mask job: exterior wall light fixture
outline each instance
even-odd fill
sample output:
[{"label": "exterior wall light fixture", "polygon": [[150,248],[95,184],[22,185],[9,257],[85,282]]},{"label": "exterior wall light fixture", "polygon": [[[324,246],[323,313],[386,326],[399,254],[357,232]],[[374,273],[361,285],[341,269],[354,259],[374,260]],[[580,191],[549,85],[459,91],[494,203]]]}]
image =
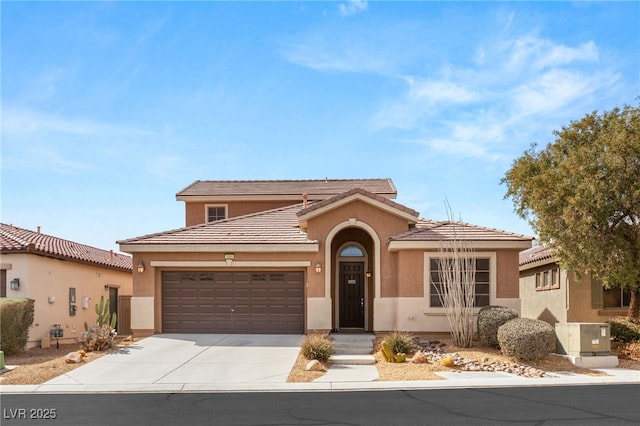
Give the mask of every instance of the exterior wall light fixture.
[{"label": "exterior wall light fixture", "polygon": [[141,260],[137,266],[137,270],[140,274],[144,273],[145,269],[145,266],[143,261]]},{"label": "exterior wall light fixture", "polygon": [[318,262],[315,266],[315,269],[316,273],[321,273],[322,271],[322,265],[319,263]]},{"label": "exterior wall light fixture", "polygon": [[11,290],[19,290],[20,286],[20,283],[19,278],[15,278],[11,280],[10,285]]},{"label": "exterior wall light fixture", "polygon": [[366,272],[366,276],[367,278],[371,278],[372,276],[372,272],[371,270],[367,270]]}]

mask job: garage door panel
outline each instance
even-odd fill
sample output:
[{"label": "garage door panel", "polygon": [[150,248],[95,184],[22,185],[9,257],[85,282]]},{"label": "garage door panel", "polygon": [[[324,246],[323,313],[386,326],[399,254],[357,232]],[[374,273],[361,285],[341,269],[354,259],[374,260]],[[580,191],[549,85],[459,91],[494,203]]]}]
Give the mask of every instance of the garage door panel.
[{"label": "garage door panel", "polygon": [[222,272],[213,271],[187,272],[165,271],[162,275],[162,307],[164,332],[207,333],[302,333],[304,326],[304,275],[303,271],[269,272],[258,271]]}]

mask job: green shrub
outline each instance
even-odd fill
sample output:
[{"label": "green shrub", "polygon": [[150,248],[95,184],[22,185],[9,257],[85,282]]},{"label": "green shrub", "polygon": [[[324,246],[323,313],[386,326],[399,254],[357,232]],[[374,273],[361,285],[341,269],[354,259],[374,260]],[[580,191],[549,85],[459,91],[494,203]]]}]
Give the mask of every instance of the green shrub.
[{"label": "green shrub", "polygon": [[610,329],[610,335],[614,340],[626,343],[640,341],[640,323],[633,319],[622,317],[617,317],[609,319]]},{"label": "green shrub", "polygon": [[415,341],[414,336],[407,333],[395,331],[384,337],[383,341],[387,344],[394,354],[402,353],[407,354],[415,351],[417,347]]},{"label": "green shrub", "polygon": [[555,351],[555,330],[549,323],[539,320],[527,318],[517,318],[509,321],[499,327],[497,336],[500,347],[504,355],[518,358],[522,360],[537,360],[546,358],[550,352]]},{"label": "green shrub", "polygon": [[477,321],[478,339],[481,345],[492,347],[498,347],[499,344],[497,336],[499,327],[511,320],[519,317],[518,312],[510,308],[502,306],[485,306],[479,310]]},{"label": "green shrub", "polygon": [[28,337],[29,329],[33,322],[34,318],[34,299],[2,298],[0,301],[0,348],[7,355],[11,355],[19,353],[26,345]]},{"label": "green shrub", "polygon": [[334,351],[332,342],[327,335],[322,335],[317,334],[308,336],[302,341],[301,348],[302,352],[305,358],[311,360],[315,359],[321,362],[325,362],[329,360]]}]

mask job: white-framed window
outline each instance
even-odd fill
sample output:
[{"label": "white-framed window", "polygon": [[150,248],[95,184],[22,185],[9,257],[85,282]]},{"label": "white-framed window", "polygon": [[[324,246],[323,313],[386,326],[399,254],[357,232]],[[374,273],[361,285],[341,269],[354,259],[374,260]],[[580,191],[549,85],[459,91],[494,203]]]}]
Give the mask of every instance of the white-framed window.
[{"label": "white-framed window", "polygon": [[556,289],[560,289],[560,282],[559,269],[557,268],[550,269],[538,272],[535,275],[535,287],[536,291],[540,291]]},{"label": "white-framed window", "polygon": [[227,218],[227,205],[205,205],[205,216],[207,222],[213,222],[218,220],[222,220]]},{"label": "white-framed window", "polygon": [[[489,253],[479,252],[474,254],[475,262],[475,307],[480,308],[480,307],[490,305],[492,300],[496,299],[496,257],[495,253]],[[431,310],[435,311],[443,309],[438,292],[438,288],[442,289],[439,270],[442,258],[447,258],[446,254],[434,253],[425,253],[425,262],[427,270],[425,285],[425,295],[427,299],[427,310]]]}]

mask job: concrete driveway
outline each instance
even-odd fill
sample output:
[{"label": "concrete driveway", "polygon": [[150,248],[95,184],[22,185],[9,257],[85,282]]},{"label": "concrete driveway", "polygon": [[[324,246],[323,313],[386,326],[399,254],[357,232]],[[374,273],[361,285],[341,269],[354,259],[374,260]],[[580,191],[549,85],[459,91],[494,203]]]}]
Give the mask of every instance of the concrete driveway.
[{"label": "concrete driveway", "polygon": [[116,388],[170,390],[179,390],[188,387],[193,389],[201,385],[220,385],[260,387],[286,383],[287,378],[297,358],[303,336],[297,335],[161,334],[142,339],[116,352],[109,354],[47,382],[43,386],[51,390],[64,390],[68,387],[112,390]]}]

